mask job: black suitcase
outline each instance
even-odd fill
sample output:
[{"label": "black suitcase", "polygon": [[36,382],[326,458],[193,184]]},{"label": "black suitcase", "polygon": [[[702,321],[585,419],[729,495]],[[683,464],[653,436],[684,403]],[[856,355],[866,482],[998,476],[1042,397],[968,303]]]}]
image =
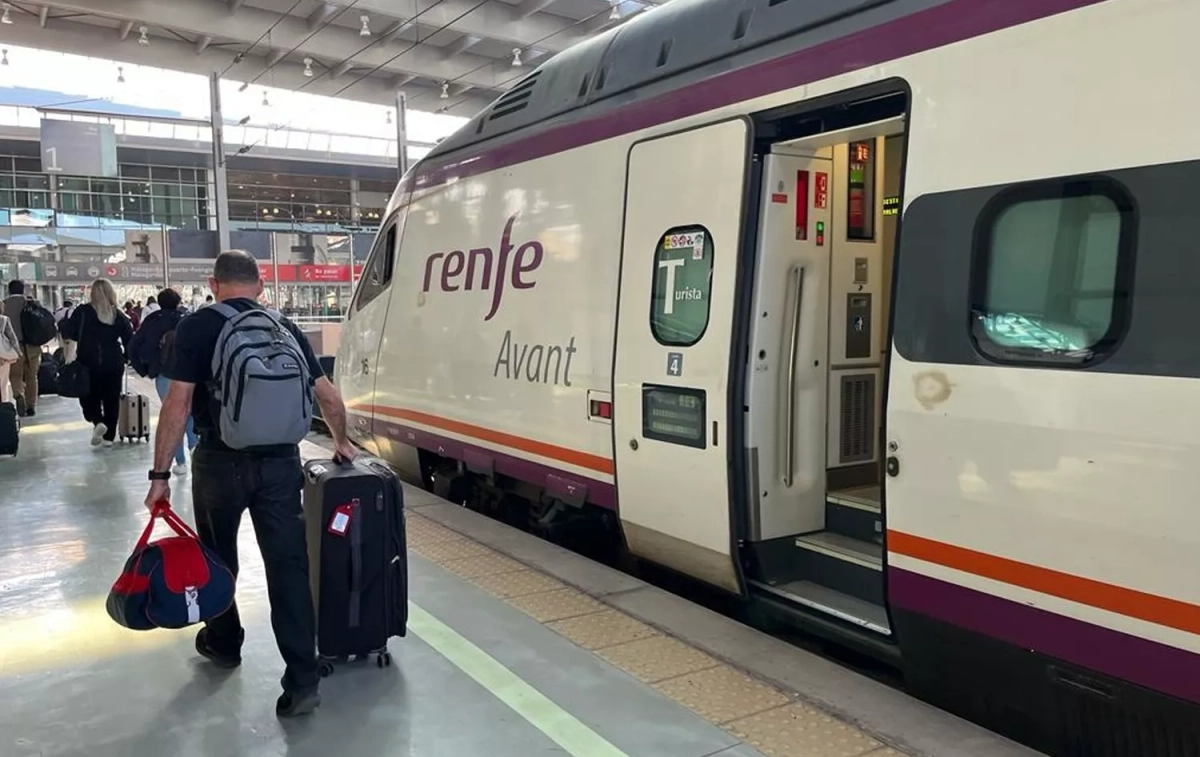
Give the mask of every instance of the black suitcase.
[{"label": "black suitcase", "polygon": [[373,655],[380,668],[392,662],[386,646],[390,637],[407,635],[407,557],[403,492],[398,478],[382,461],[367,457],[346,464],[327,460],[312,460],[305,464],[304,507],[310,565],[310,577],[317,620],[317,633],[321,675],[333,673],[333,663]]},{"label": "black suitcase", "polygon": [[0,455],[17,455],[19,446],[19,427],[20,423],[17,413],[15,404],[11,402],[2,402],[0,406]]},{"label": "black suitcase", "polygon": [[38,395],[57,394],[57,374],[61,364],[55,353],[43,352],[38,374]]}]

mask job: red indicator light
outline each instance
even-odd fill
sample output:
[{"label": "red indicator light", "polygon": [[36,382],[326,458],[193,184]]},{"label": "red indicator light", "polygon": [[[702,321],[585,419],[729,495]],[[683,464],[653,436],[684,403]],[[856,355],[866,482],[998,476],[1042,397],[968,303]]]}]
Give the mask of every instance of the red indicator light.
[{"label": "red indicator light", "polygon": [[809,183],[809,172],[805,170],[797,171],[797,186],[796,191],[797,197],[795,223],[795,238],[802,241],[808,238]]}]

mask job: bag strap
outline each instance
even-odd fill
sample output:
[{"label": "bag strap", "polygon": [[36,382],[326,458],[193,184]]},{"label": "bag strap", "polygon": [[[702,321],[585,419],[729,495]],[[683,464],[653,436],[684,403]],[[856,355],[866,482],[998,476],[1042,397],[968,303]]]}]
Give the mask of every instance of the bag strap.
[{"label": "bag strap", "polygon": [[349,603],[348,624],[349,628],[358,628],[361,620],[362,570],[362,546],[363,542],[361,520],[362,514],[360,505],[354,507],[354,511],[351,516],[350,533],[351,559],[351,581]]}]

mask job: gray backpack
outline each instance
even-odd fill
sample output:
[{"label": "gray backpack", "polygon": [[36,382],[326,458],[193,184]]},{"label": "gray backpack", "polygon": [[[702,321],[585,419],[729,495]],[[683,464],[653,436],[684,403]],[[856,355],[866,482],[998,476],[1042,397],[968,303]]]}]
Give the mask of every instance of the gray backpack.
[{"label": "gray backpack", "polygon": [[218,337],[212,360],[212,379],[208,384],[216,423],[223,443],[234,450],[271,445],[297,444],[310,432],[313,406],[313,379],[302,348],[292,331],[285,326],[279,312],[256,307],[242,312],[224,302],[209,306],[227,319]]}]

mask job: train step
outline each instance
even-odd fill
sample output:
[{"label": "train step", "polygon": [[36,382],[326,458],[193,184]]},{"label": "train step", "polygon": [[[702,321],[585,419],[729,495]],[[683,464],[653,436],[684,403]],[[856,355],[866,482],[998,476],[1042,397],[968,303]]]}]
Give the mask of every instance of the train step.
[{"label": "train step", "polygon": [[883,561],[882,546],[875,542],[858,539],[827,530],[797,537],[795,541],[797,562],[797,573],[812,582],[882,607],[884,603],[884,594],[882,568]]},{"label": "train step", "polygon": [[830,492],[826,500],[826,530],[863,541],[881,544],[883,539],[882,512],[879,486],[875,485]]},{"label": "train step", "polygon": [[833,617],[844,622],[881,635],[890,636],[891,631],[886,610],[881,606],[810,581],[801,580],[773,586],[758,582],[752,582],[759,590],[785,599],[791,602]]}]

